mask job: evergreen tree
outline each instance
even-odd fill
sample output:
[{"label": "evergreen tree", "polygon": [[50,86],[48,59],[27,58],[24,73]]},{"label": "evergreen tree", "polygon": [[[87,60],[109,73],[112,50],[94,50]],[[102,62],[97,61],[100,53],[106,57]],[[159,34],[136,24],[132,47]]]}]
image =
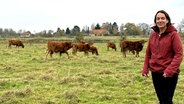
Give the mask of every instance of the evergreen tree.
[{"label": "evergreen tree", "polygon": [[69,28],[67,28],[65,34],[70,34],[71,33]]},{"label": "evergreen tree", "polygon": [[96,24],[95,29],[101,29],[100,25],[99,24],[98,22],[97,25]]}]

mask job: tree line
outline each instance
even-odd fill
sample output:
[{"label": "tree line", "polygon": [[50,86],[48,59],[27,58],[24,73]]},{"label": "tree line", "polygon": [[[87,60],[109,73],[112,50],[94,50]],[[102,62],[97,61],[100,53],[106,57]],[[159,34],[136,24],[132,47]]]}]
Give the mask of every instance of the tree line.
[{"label": "tree line", "polygon": [[[65,30],[63,29],[57,28],[56,31],[52,30],[44,30],[33,34],[28,30],[21,30],[21,29],[17,32],[10,28],[11,29],[4,28],[6,29],[0,28],[0,37],[19,37],[22,33],[27,32],[29,32],[31,37],[52,37],[69,36],[85,35],[89,35],[93,29],[106,29],[109,33],[110,34],[105,34],[103,35],[114,36],[119,36],[123,35],[130,36],[136,36],[140,35],[144,36],[149,35],[152,31],[151,27],[152,25],[145,23],[141,23],[137,24],[133,23],[129,23],[129,22],[125,24],[122,23],[119,27],[116,22],[112,23],[106,22],[107,23],[103,23],[100,25],[99,23],[95,24],[92,24],[91,27],[85,26],[81,29],[80,27],[76,25],[71,29],[68,26]],[[177,28],[178,32],[183,36],[184,32],[184,19],[182,19],[182,21],[178,24],[176,28]]]}]

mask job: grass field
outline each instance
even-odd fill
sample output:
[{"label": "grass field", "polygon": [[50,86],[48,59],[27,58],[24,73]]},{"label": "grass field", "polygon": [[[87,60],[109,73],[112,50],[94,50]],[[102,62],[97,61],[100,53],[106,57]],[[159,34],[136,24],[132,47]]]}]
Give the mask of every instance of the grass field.
[{"label": "grass field", "polygon": [[[143,49],[140,53],[140,57],[136,57],[129,52],[126,58],[122,58],[122,54],[120,51],[119,44],[117,41],[118,51],[111,50],[107,51],[106,47],[106,43],[93,43],[98,48],[99,56],[94,56],[90,53],[88,57],[78,51],[77,56],[73,56],[70,49],[69,51],[70,59],[68,59],[66,54],[62,55],[61,61],[59,61],[59,53],[53,55],[53,59],[48,58],[46,61],[45,58],[46,43],[33,43],[31,44],[25,43],[25,48],[17,48],[13,46],[9,49],[6,42],[1,42],[0,47],[0,104],[158,104],[157,98],[152,84],[151,77],[146,78],[141,76],[141,71],[144,59],[145,50],[147,45],[147,42]],[[182,61],[181,68],[181,74],[180,72],[178,83],[175,94],[174,99],[175,104],[184,104],[184,65]]]}]

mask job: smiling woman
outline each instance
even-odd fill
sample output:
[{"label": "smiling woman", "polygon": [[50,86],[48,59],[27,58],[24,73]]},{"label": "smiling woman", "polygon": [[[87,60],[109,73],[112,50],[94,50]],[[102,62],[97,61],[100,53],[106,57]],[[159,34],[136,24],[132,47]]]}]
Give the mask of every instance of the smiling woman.
[{"label": "smiling woman", "polygon": [[175,27],[171,24],[171,20],[169,14],[163,10],[161,10],[156,13],[154,21],[156,25],[152,27],[154,31],[150,36],[149,42],[146,51],[145,59],[144,64],[142,71],[142,75],[147,77],[148,75],[149,70],[151,71],[152,79],[155,90],[156,93],[160,104],[173,104],[173,98],[178,79],[178,76],[180,72],[180,65],[182,61],[183,57],[183,52],[182,43],[180,37],[180,36],[177,32]]}]

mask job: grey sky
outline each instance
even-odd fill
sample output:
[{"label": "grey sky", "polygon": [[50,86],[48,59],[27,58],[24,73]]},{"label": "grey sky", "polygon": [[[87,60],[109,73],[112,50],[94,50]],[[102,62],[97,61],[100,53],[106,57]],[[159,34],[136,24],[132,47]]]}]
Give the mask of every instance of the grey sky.
[{"label": "grey sky", "polygon": [[17,31],[21,29],[28,30],[32,32],[36,31],[37,32],[44,30],[48,30],[50,29],[55,31],[59,27],[62,29],[66,29],[67,27],[72,28],[77,24],[81,29],[85,26],[89,26],[89,27],[93,24],[99,23],[100,25],[105,22],[112,22],[110,23],[116,22],[119,26],[123,23],[131,22],[136,24],[139,23],[143,23],[152,24],[153,22],[154,16],[157,11],[162,9],[168,12],[171,17],[171,21],[177,25],[184,17],[184,0],[151,0],[153,1],[147,0],[107,0],[1,0],[0,7],[0,28],[11,28]]}]

